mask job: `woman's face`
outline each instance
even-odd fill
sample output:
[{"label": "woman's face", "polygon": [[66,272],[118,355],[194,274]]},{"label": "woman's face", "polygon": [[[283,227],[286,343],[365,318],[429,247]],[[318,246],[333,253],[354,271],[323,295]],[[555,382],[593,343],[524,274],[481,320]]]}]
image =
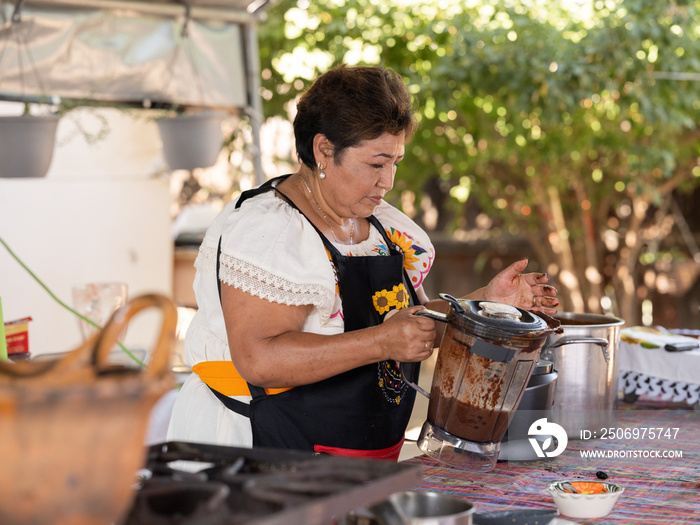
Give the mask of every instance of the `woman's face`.
[{"label": "woman's face", "polygon": [[380,203],[385,194],[392,188],[398,163],[403,159],[405,153],[404,134],[396,135],[386,133],[375,139],[366,141],[354,147],[347,148],[339,159],[333,159],[323,168],[327,178],[320,182],[324,198],[339,216],[348,218],[353,217],[368,217]]}]

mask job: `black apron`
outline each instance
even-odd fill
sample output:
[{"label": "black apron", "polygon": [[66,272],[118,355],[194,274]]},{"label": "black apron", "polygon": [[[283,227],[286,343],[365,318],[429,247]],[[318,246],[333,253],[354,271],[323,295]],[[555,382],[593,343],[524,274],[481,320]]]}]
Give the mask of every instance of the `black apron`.
[{"label": "black apron", "polygon": [[[216,392],[218,398],[229,408],[251,419],[254,447],[286,448],[352,456],[397,458],[415,400],[415,391],[402,380],[397,364],[391,360],[357,368],[313,384],[298,386],[279,394],[269,395],[260,387],[249,384],[252,397],[250,406]],[[403,266],[403,253],[393,245],[382,226],[373,215],[367,219],[382,234],[390,256],[343,256],[314,225],[331,257],[337,271],[346,332],[378,325],[390,309],[420,304]],[[244,192],[236,204],[237,209],[249,198],[273,189],[272,183],[287,176],[270,180],[258,188]],[[400,303],[389,306],[386,302],[397,290]],[[217,283],[221,286],[218,274],[221,240],[217,256]],[[292,201],[275,189],[290,205],[299,211]],[[416,364],[411,380],[417,376],[420,364]]]}]

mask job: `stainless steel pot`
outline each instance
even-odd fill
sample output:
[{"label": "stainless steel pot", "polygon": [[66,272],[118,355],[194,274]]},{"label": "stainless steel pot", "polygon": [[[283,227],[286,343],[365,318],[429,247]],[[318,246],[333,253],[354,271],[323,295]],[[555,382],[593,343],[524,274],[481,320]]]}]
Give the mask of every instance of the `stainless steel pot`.
[{"label": "stainless steel pot", "polygon": [[617,352],[619,347],[621,326],[625,323],[622,319],[596,314],[562,312],[553,317],[561,322],[562,332],[550,335],[541,352],[541,358],[551,361],[558,374],[552,411],[552,420],[563,427],[570,439],[580,439],[582,431],[587,430],[599,432],[601,428],[614,425],[618,391],[618,369]]}]

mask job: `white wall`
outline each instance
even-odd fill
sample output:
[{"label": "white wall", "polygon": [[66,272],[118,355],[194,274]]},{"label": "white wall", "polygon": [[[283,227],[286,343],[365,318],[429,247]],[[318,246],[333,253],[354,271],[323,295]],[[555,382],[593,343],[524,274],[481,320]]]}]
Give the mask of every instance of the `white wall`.
[{"label": "white wall", "polygon": [[[51,167],[45,179],[0,179],[0,236],[40,279],[63,301],[71,303],[71,288],[74,284],[105,281],[122,281],[127,283],[130,297],[148,292],[158,292],[172,297],[173,244],[170,233],[171,203],[169,181],[162,173],[163,162],[155,123],[134,120],[122,114],[107,112],[111,130],[103,141],[94,146],[87,145],[82,138],[75,136],[62,145],[74,124],[69,120],[59,123],[58,144]],[[5,321],[29,316],[34,319],[29,325],[30,352],[34,355],[72,350],[81,343],[78,321],[72,314],[57,304],[0,245],[0,293]],[[132,348],[151,348],[158,315],[146,314],[138,318],[129,329],[125,342]]]}]

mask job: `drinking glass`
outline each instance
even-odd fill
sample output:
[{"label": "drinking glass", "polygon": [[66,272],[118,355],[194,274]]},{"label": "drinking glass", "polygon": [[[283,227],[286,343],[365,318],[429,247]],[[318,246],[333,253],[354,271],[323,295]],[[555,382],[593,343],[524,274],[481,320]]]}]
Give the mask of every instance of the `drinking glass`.
[{"label": "drinking glass", "polygon": [[[105,283],[88,283],[76,285],[72,288],[74,309],[81,314],[101,327],[108,321],[110,317],[118,308],[126,303],[127,295],[127,284],[119,282],[109,282]],[[84,342],[95,334],[101,329],[96,328],[85,321],[79,320],[80,328]]]}]

